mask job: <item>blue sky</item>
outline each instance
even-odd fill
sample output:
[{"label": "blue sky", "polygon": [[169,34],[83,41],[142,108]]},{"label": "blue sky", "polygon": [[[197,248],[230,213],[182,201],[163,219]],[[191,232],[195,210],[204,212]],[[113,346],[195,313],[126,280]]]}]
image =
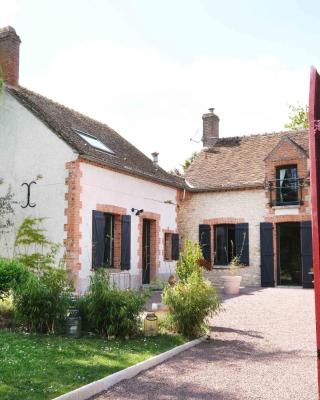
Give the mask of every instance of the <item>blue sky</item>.
[{"label": "blue sky", "polygon": [[201,115],[212,105],[220,117],[221,136],[229,136],[282,130],[288,114],[288,103],[306,103],[308,94],[309,66],[320,64],[317,45],[320,41],[320,1],[278,1],[242,0],[236,1],[182,0],[90,0],[47,1],[43,0],[1,0],[0,26],[12,24],[22,39],[20,78],[21,84],[108,123],[147,154],[158,149],[160,162],[166,168],[176,166],[201,145],[189,141],[192,136],[197,142],[201,136]]}]

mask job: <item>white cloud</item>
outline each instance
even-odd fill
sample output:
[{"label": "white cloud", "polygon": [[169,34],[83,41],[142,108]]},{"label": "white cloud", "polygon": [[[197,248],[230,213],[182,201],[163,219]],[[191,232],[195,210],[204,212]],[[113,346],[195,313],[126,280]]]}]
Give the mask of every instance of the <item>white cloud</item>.
[{"label": "white cloud", "polygon": [[2,27],[10,25],[14,25],[19,9],[19,7],[18,0],[0,0],[0,27]]},{"label": "white cloud", "polygon": [[159,160],[161,165],[167,168],[178,165],[193,151],[201,146],[189,141],[191,137],[201,139],[202,125],[201,115],[212,105],[220,117],[220,128],[221,136],[228,136],[257,133],[282,129],[287,120],[288,110],[287,104],[297,102],[306,103],[308,90],[308,68],[304,67],[294,69],[282,64],[273,56],[263,55],[252,60],[211,58],[196,59],[191,64],[181,64],[161,53],[145,49],[131,48],[104,41],[77,43],[71,48],[65,49],[55,56],[44,75],[24,76],[21,70],[22,84],[107,123],[148,155],[155,150],[160,152]]}]

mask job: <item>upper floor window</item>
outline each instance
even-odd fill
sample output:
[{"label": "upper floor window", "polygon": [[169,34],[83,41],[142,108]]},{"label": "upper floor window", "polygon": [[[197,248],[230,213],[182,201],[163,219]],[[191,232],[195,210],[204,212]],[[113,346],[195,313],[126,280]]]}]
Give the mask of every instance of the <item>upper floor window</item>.
[{"label": "upper floor window", "polygon": [[276,169],[276,188],[277,204],[279,205],[288,204],[298,204],[299,200],[299,181],[297,171],[297,165],[290,165],[288,166],[281,166]]}]

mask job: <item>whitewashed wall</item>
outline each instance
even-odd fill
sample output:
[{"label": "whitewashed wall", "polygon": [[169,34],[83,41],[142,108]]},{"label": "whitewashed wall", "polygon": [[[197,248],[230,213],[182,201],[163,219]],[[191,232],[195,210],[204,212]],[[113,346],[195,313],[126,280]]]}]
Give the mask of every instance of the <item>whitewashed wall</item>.
[{"label": "whitewashed wall", "polygon": [[[163,229],[176,230],[176,190],[172,188],[154,183],[144,180],[85,163],[81,163],[81,170],[82,174],[81,183],[82,190],[81,195],[82,208],[80,214],[82,221],[80,228],[82,236],[80,243],[80,247],[82,252],[80,259],[81,264],[80,277],[80,289],[84,291],[88,284],[91,273],[92,227],[92,210],[95,210],[97,204],[104,204],[127,208],[127,214],[131,216],[131,274],[133,286],[137,286],[141,284],[141,269],[138,269],[138,228],[139,218],[131,213],[131,208],[143,209],[147,212],[160,213],[160,261],[159,278],[164,279],[174,272],[175,262],[168,262],[163,260]],[[165,204],[169,199],[173,204]]]},{"label": "whitewashed wall", "polygon": [[[65,236],[64,227],[66,220],[64,213],[66,206],[65,195],[67,188],[65,184],[67,173],[65,166],[66,162],[74,160],[76,156],[69,146],[53,133],[38,119],[9,94],[5,92],[0,101],[0,178],[4,179],[4,184],[0,186],[0,193],[5,193],[10,184],[18,204],[15,207],[15,227],[19,226],[26,216],[39,217],[47,217],[43,225],[48,232],[48,237],[53,241],[62,245]],[[0,256],[12,256],[12,243],[13,235],[0,238]],[[30,182],[37,179],[38,174],[42,176],[31,189],[31,201],[37,205],[33,208],[20,208],[25,204],[27,196],[27,188],[20,185],[24,182]],[[59,256],[64,255],[62,247]]]},{"label": "whitewashed wall", "polygon": [[[179,229],[184,240],[189,239],[193,241],[198,241],[199,231],[199,224],[203,223],[204,219],[223,218],[243,218],[249,225],[249,247],[250,267],[242,269],[243,281],[245,285],[260,285],[260,222],[263,222],[266,214],[266,199],[264,190],[248,190],[244,191],[217,192],[193,194],[191,199],[184,201],[180,207],[179,220]],[[221,276],[226,274],[226,271],[222,269],[209,274],[208,277],[213,280],[214,284],[220,285],[221,281]]]}]

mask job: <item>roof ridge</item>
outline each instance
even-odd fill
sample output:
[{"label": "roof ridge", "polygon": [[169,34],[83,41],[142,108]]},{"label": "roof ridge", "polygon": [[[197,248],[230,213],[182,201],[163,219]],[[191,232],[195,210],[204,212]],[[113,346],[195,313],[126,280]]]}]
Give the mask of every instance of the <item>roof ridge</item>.
[{"label": "roof ridge", "polygon": [[221,140],[231,140],[248,139],[257,137],[268,136],[274,136],[282,134],[284,135],[288,134],[297,133],[305,133],[309,130],[307,129],[300,129],[298,130],[288,130],[278,131],[268,132],[253,134],[237,136],[231,136],[221,137],[218,139],[218,143]]}]

